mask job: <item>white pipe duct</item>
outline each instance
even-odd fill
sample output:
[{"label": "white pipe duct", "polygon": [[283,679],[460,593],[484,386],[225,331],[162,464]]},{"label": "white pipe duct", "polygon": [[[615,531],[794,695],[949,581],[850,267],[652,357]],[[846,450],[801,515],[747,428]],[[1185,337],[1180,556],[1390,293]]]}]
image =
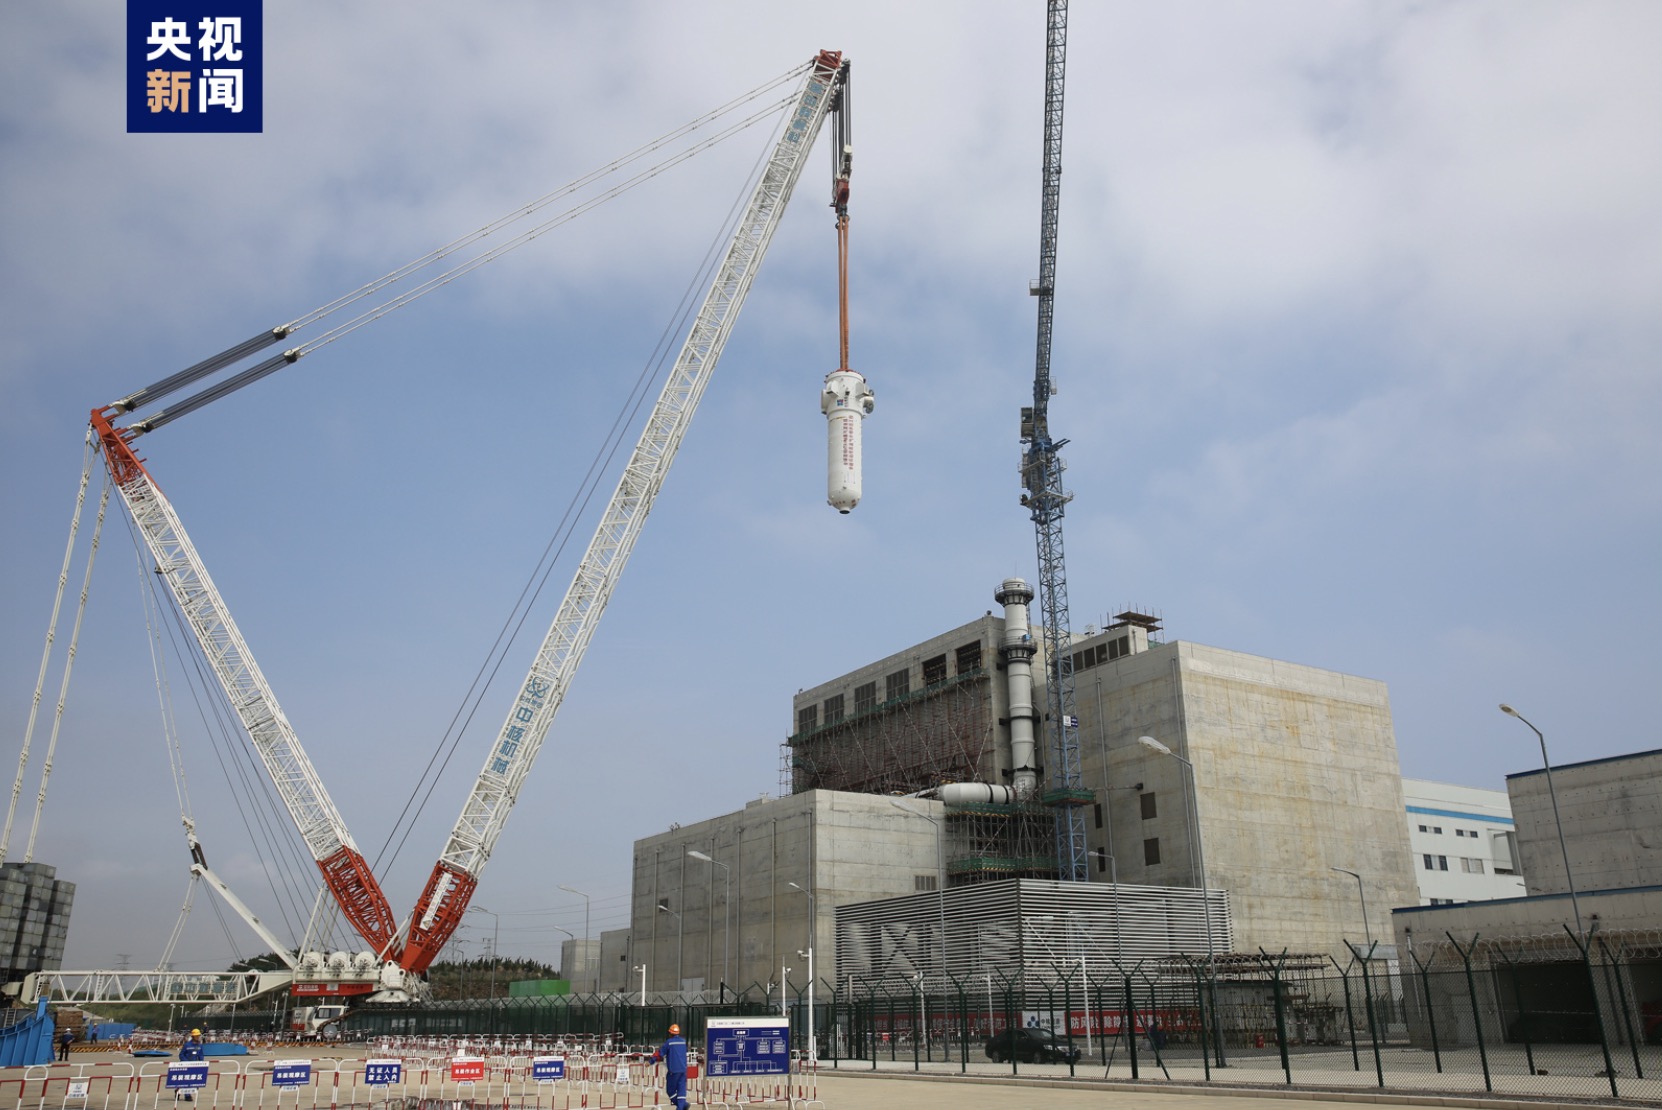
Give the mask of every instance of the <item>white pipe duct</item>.
[{"label": "white pipe duct", "polygon": [[1005,608],[1004,640],[999,650],[1005,662],[1009,695],[1009,726],[1012,787],[1018,799],[1032,795],[1037,783],[1037,769],[1035,765],[1035,714],[1033,703],[1032,659],[1037,649],[1029,628],[1028,607],[1034,596],[1033,588],[1022,579],[1012,578],[1004,581],[995,593],[995,600]]}]

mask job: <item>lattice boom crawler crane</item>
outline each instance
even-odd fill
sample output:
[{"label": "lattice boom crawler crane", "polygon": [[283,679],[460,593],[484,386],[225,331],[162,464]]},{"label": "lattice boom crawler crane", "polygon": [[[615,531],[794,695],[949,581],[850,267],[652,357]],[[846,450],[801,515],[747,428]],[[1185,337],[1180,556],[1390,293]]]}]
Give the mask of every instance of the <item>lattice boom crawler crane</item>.
[{"label": "lattice boom crawler crane", "polygon": [[[696,317],[566,593],[407,924],[401,927],[265,679],[173,509],[132,447],[135,438],[296,360],[299,349],[273,356],[157,415],[119,428],[113,421],[283,340],[291,328],[280,327],[92,413],[91,424],[109,472],[182,612],[349,923],[374,951],[351,960],[351,975],[332,958],[325,974],[306,976],[317,960],[302,959],[294,994],[357,994],[360,1000],[400,1002],[424,996],[422,976],[456,929],[615,588],[719,358],[826,117],[837,118],[832,201],[838,213],[841,364],[827,379],[822,402],[832,441],[829,499],[843,513],[860,499],[860,421],[873,405],[863,377],[847,368],[847,198],[851,155],[847,127],[848,64],[838,52],[822,51],[806,66],[786,121]],[[354,980],[328,992],[305,979]]]}]

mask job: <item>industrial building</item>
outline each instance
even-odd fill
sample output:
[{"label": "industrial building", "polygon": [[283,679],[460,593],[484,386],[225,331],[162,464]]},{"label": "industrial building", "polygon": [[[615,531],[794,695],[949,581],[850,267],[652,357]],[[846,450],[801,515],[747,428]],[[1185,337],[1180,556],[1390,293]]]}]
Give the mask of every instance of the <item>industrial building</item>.
[{"label": "industrial building", "polygon": [[[782,766],[782,797],[636,842],[630,968],[645,965],[648,991],[805,981],[797,952],[815,951],[821,981],[843,975],[857,905],[892,899],[892,913],[917,920],[907,942],[871,964],[963,972],[980,965],[974,932],[953,925],[953,909],[1014,920],[1016,899],[1046,894],[1060,875],[1059,814],[1083,814],[1091,864],[1070,913],[1098,927],[1122,907],[1164,897],[1198,953],[1285,951],[1346,957],[1346,940],[1387,936],[1390,908],[1419,902],[1388,696],[1382,682],[1182,641],[1160,642],[1160,620],[1130,611],[1071,639],[1083,789],[1057,790],[1046,765],[1054,760],[1041,712],[1046,659],[1026,625],[1031,589],[1011,579],[994,595],[1005,607],[795,695]],[[987,884],[1008,893],[1006,907],[970,909],[969,889]],[[1103,951],[1111,935],[1098,930],[1086,945]],[[606,982],[619,979],[608,952]],[[1104,901],[1099,886],[1123,891]]]},{"label": "industrial building", "polygon": [[1403,779],[1411,851],[1422,905],[1443,905],[1524,895],[1525,883],[1519,869],[1516,833],[1507,792],[1421,780]]},{"label": "industrial building", "polygon": [[[1616,1044],[1662,1040],[1662,765],[1662,749],[1510,774],[1507,783],[1526,897],[1396,909],[1392,917],[1397,944],[1422,966],[1459,972],[1468,967],[1487,973],[1475,979],[1484,1005],[1509,1029],[1519,1013],[1551,1014],[1549,1025],[1529,1031],[1536,1040]],[[1462,973],[1428,979],[1435,1026],[1469,1044],[1467,978]]]}]

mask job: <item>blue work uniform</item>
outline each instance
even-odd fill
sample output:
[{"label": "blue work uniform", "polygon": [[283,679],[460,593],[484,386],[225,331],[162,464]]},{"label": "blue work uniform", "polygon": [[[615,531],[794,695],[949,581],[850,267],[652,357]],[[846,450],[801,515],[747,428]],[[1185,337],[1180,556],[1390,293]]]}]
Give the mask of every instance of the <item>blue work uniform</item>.
[{"label": "blue work uniform", "polygon": [[669,1037],[655,1053],[654,1060],[663,1059],[666,1065],[665,1091],[675,1110],[687,1110],[686,1086],[688,1059],[688,1046],[683,1037],[677,1034]]}]

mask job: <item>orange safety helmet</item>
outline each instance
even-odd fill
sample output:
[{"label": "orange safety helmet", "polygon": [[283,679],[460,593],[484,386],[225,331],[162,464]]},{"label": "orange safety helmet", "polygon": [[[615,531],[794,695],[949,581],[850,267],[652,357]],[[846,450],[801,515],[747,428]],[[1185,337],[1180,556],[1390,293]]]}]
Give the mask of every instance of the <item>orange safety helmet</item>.
[{"label": "orange safety helmet", "polygon": [[672,1023],[669,1027],[668,1032],[672,1035],[680,1035],[680,1028],[678,1024]]}]

